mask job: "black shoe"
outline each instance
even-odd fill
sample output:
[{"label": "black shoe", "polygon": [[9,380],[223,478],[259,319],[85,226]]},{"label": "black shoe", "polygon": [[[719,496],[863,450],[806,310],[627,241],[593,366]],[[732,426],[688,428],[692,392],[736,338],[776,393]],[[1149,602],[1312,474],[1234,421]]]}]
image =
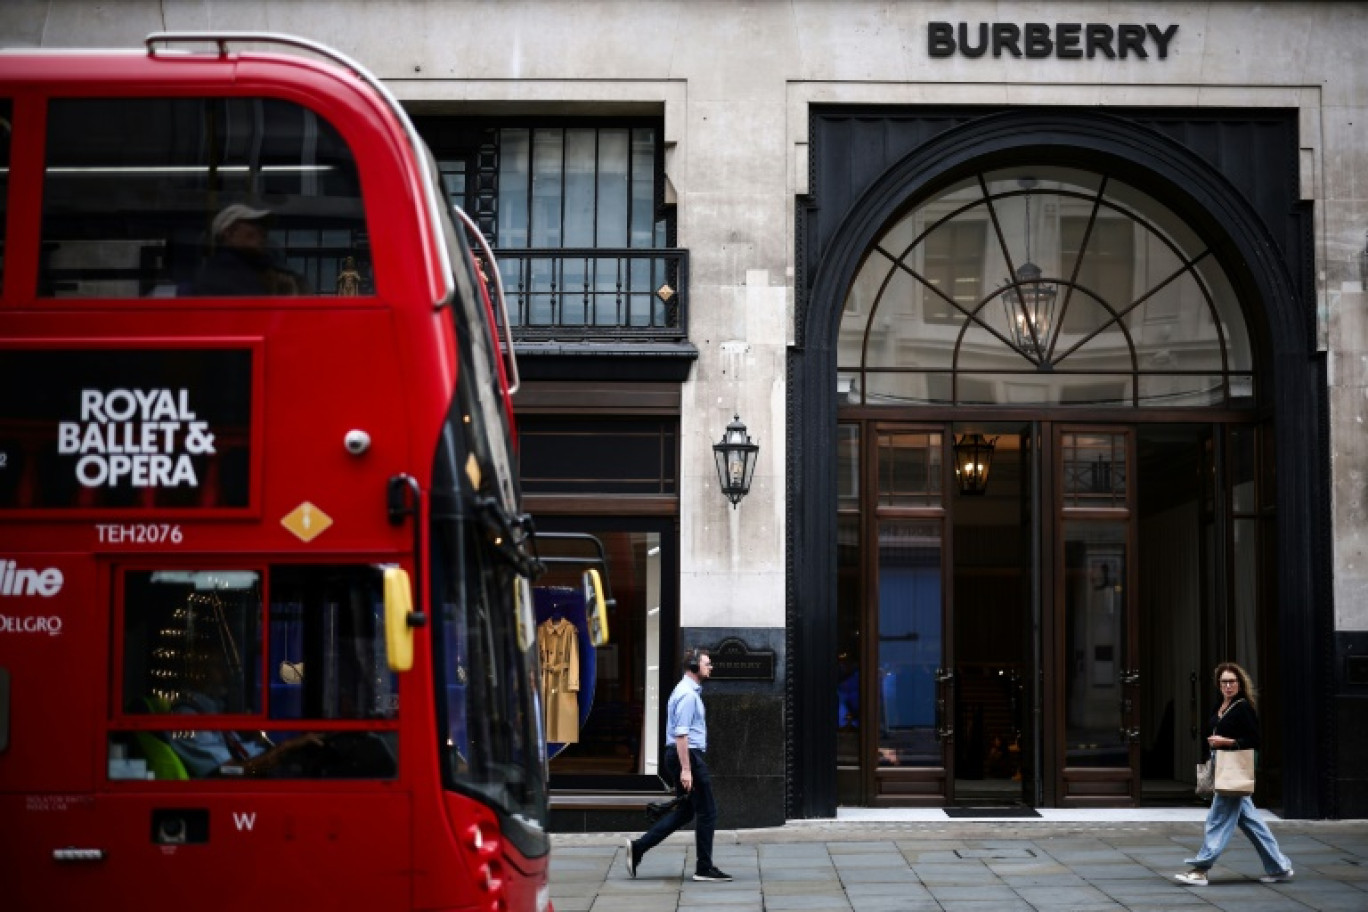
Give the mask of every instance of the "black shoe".
[{"label": "black shoe", "polygon": [[626,849],[626,864],[629,875],[635,879],[637,868],[641,855],[636,847],[635,843],[629,838],[624,840]]},{"label": "black shoe", "polygon": [[698,870],[693,877],[693,881],[714,882],[730,882],[734,879],[729,875],[715,867],[712,867],[705,870]]}]

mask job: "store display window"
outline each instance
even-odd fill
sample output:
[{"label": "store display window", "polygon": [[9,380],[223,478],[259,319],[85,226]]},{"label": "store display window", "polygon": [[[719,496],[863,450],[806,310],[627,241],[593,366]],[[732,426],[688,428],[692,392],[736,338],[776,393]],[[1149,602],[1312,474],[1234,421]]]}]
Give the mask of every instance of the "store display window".
[{"label": "store display window", "polygon": [[[538,541],[549,571],[534,586],[534,611],[541,664],[542,705],[548,748],[552,788],[630,787],[637,776],[656,777],[660,763],[662,678],[666,687],[673,685],[673,668],[661,668],[660,657],[671,653],[674,643],[661,643],[675,623],[662,623],[665,595],[666,530],[595,530],[582,537],[602,544],[602,583],[608,595],[607,610],[608,643],[593,646],[582,576],[598,559],[594,548],[574,539],[560,540],[551,533]],[[565,518],[556,527],[576,525]]]}]

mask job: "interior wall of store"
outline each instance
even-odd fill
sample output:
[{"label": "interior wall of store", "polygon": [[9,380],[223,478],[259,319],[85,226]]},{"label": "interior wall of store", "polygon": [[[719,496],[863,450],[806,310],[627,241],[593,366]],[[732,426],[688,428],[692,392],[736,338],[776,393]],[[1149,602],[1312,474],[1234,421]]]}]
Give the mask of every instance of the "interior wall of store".
[{"label": "interior wall of store", "polygon": [[[681,625],[690,628],[782,628],[786,620],[786,352],[794,343],[795,205],[809,190],[808,114],[813,104],[1267,108],[1294,109],[1299,121],[1301,197],[1315,205],[1316,342],[1328,356],[1333,529],[1334,661],[1346,663],[1368,645],[1368,437],[1361,431],[1368,390],[1368,306],[1360,257],[1368,227],[1368,60],[1362,52],[1368,6],[1336,3],[973,3],[934,5],[846,0],[735,3],[730,0],[638,0],[483,2],[194,0],[129,0],[117,4],[78,0],[0,3],[0,43],[8,46],[137,47],[155,30],[266,30],[299,34],[329,44],[374,70],[404,102],[424,111],[663,112],[668,199],[678,204],[678,245],[691,251],[689,336],[701,355],[683,391],[681,438]],[[927,53],[927,21],[1116,22],[1124,19],[1179,26],[1166,59],[932,58]],[[735,511],[719,496],[710,447],[735,412],[762,447],[752,492]],[[1361,702],[1350,702],[1339,730],[1364,731]],[[1344,681],[1340,693],[1368,700],[1368,686]]]}]

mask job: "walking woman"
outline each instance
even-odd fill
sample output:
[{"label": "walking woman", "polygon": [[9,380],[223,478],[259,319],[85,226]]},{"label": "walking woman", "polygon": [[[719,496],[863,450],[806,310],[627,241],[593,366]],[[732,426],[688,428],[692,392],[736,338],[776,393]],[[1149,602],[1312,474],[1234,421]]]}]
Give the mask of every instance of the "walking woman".
[{"label": "walking woman", "polygon": [[[1271,831],[1258,814],[1251,796],[1214,794],[1205,823],[1203,844],[1196,856],[1185,861],[1192,870],[1174,876],[1178,881],[1193,886],[1207,886],[1209,869],[1214,866],[1238,826],[1252,842],[1264,867],[1263,884],[1289,881],[1294,874],[1290,860],[1282,853]],[[1250,675],[1238,664],[1227,662],[1216,666],[1215,678],[1222,700],[1208,721],[1206,730],[1212,732],[1207,741],[1212,751],[1258,749],[1260,745],[1259,724],[1256,709],[1257,695]]]}]

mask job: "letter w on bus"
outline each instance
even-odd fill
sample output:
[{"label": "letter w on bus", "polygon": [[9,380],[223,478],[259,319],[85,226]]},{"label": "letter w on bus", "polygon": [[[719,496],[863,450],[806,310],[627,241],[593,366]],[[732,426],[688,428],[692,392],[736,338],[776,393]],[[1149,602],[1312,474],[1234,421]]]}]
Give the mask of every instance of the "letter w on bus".
[{"label": "letter w on bus", "polygon": [[250,831],[254,828],[256,812],[233,812],[233,817],[235,828],[240,831],[246,830]]}]

